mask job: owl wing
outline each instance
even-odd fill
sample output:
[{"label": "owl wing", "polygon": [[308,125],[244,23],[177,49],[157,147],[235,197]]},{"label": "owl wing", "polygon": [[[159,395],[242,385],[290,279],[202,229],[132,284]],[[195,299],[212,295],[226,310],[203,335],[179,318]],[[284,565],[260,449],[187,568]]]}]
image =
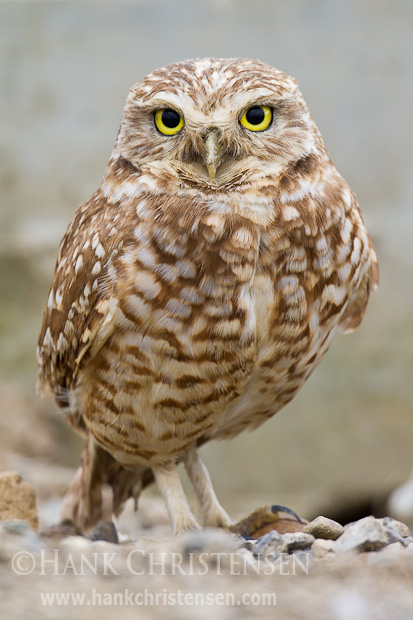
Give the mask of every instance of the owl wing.
[{"label": "owl wing", "polygon": [[[93,352],[97,352],[110,334],[113,326],[109,309],[109,293],[105,277],[110,260],[117,250],[107,232],[113,224],[103,196],[97,191],[76,213],[60,244],[54,279],[50,291],[41,329],[38,346],[38,390],[42,393],[53,392],[60,406],[67,406],[69,402],[69,393],[75,387],[79,369],[82,360],[93,344]],[[99,331],[99,342],[95,339]]]},{"label": "owl wing", "polygon": [[339,330],[343,333],[350,333],[356,329],[360,324],[364,316],[369,298],[371,292],[375,291],[379,283],[379,268],[376,253],[372,242],[369,238],[370,251],[369,256],[369,268],[360,283],[358,287],[352,294],[345,310],[341,318],[339,325]]}]

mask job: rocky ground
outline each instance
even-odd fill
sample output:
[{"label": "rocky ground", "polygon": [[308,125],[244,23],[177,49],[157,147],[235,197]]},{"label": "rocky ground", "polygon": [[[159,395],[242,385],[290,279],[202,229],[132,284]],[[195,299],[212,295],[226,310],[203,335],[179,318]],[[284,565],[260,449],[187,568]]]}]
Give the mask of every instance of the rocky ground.
[{"label": "rocky ground", "polygon": [[[272,524],[252,533],[255,538],[209,529],[171,537],[164,506],[158,497],[143,497],[137,514],[129,504],[118,521],[101,523],[87,537],[69,523],[50,528],[50,523],[57,523],[60,501],[52,498],[40,501],[41,529],[36,531],[38,517],[32,488],[17,473],[5,472],[0,477],[0,607],[2,619],[22,619],[82,617],[105,619],[113,616],[115,606],[121,608],[122,618],[136,617],[142,607],[144,617],[173,619],[200,618],[261,618],[351,620],[411,619],[413,615],[413,538],[407,526],[391,518],[377,519],[371,516],[343,526],[321,515],[310,523],[301,523],[290,515],[275,511]],[[249,519],[239,529],[245,533],[254,520]]]}]

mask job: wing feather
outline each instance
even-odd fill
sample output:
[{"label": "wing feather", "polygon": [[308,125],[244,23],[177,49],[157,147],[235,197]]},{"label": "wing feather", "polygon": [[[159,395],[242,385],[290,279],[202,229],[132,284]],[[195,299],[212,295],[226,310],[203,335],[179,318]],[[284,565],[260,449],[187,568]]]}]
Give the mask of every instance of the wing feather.
[{"label": "wing feather", "polygon": [[361,323],[365,313],[370,294],[376,290],[379,284],[379,270],[377,258],[373,244],[369,238],[370,249],[369,260],[370,265],[368,271],[362,279],[358,288],[354,291],[342,316],[338,327],[341,333],[350,333],[356,329]]},{"label": "wing feather", "polygon": [[[81,363],[93,343],[94,354],[100,348],[95,341],[96,335],[109,312],[109,292],[106,278],[109,263],[116,250],[107,233],[109,226],[113,226],[109,209],[102,194],[99,190],[77,211],[61,242],[53,281],[44,315],[38,346],[38,390],[42,393],[53,392],[61,406],[67,406],[69,402],[68,393],[74,389]],[[111,329],[104,329],[107,338]]]}]

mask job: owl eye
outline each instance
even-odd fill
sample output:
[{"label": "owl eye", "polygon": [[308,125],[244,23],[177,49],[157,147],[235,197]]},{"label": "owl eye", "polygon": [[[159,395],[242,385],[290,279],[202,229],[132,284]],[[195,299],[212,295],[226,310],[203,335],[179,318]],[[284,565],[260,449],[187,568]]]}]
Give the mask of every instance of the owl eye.
[{"label": "owl eye", "polygon": [[171,136],[177,133],[181,130],[184,125],[184,121],[182,117],[174,110],[170,109],[160,109],[155,112],[154,116],[155,126],[162,134],[166,135]]},{"label": "owl eye", "polygon": [[262,131],[268,128],[271,123],[272,119],[272,109],[268,106],[254,106],[244,111],[240,119],[241,125],[248,129],[252,131]]}]

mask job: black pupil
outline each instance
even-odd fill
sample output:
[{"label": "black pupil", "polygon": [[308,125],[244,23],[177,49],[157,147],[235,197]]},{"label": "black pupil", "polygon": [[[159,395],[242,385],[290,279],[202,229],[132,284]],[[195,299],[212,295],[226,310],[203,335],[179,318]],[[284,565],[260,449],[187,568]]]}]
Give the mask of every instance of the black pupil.
[{"label": "black pupil", "polygon": [[265,116],[264,110],[260,107],[256,106],[258,107],[253,107],[248,110],[246,114],[246,120],[252,125],[257,125],[261,124],[264,120]]},{"label": "black pupil", "polygon": [[167,109],[163,111],[162,116],[162,121],[165,126],[172,129],[178,126],[178,125],[180,121],[180,117],[174,110],[170,109]]}]

